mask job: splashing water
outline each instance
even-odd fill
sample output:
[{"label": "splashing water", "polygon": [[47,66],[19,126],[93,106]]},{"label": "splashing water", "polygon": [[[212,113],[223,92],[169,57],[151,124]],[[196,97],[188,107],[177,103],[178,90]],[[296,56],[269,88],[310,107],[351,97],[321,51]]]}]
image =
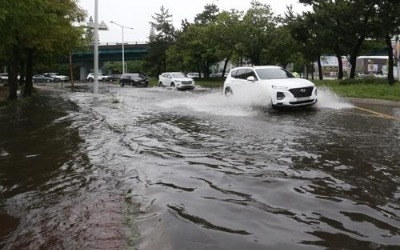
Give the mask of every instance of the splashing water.
[{"label": "splashing water", "polygon": [[340,97],[334,93],[328,88],[324,87],[320,87],[319,89],[318,87],[318,101],[316,105],[316,107],[322,108],[341,109],[353,108],[354,106],[344,100]]},{"label": "splashing water", "polygon": [[230,116],[237,116],[242,117],[251,116],[255,114],[253,107],[256,103],[250,98],[243,98],[238,95],[234,95],[228,98],[219,92],[214,92],[206,94],[187,97],[180,99],[174,99],[166,101],[158,105],[165,107],[174,109],[175,108],[180,108],[184,107],[191,110],[198,112],[202,112],[211,114],[215,115]]},{"label": "splashing water", "polygon": [[[176,99],[168,100],[159,104],[159,106],[165,107],[171,109],[186,108],[197,112],[201,112],[223,116],[236,116],[240,117],[253,116],[257,114],[257,110],[254,109],[254,107],[270,108],[269,103],[267,102],[265,97],[260,95],[261,92],[237,93],[235,95],[228,97],[224,96],[221,92],[214,91],[214,92],[202,95],[198,95]],[[353,108],[353,105],[347,102],[327,88],[318,88],[318,101],[315,105],[315,107],[320,108],[343,109]]]}]

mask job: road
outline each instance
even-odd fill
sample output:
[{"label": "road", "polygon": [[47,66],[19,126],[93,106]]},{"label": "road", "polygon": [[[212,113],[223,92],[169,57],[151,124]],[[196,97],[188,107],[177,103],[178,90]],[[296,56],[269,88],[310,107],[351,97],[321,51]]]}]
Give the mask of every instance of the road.
[{"label": "road", "polygon": [[251,100],[224,97],[219,90],[197,88],[193,91],[178,91],[168,88],[122,88],[102,84],[98,96],[88,92],[49,92],[29,107],[18,107],[1,110],[0,131],[3,131],[0,146],[0,221],[4,229],[0,230],[0,247],[7,249],[31,248],[74,249],[121,249],[125,248],[156,249],[395,249],[400,247],[400,170],[399,165],[400,107],[365,103],[354,104],[337,97],[327,90],[321,90],[318,105],[307,110],[272,111]]}]

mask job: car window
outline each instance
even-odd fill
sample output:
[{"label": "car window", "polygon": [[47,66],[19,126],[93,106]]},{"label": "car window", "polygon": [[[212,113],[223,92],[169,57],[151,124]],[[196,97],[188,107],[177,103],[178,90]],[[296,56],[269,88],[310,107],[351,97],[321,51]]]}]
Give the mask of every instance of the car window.
[{"label": "car window", "polygon": [[176,78],[183,78],[186,76],[182,73],[175,73],[171,75],[173,76],[171,77]]},{"label": "car window", "polygon": [[232,76],[230,77],[236,78],[237,70],[232,70],[230,74]]},{"label": "car window", "polygon": [[246,79],[251,76],[253,76],[256,80],[257,78],[257,77],[253,69],[247,69],[246,72],[246,76],[245,77]]},{"label": "car window", "polygon": [[235,78],[242,79],[246,79],[246,71],[248,70],[244,69],[238,69],[237,73],[236,74]]},{"label": "car window", "polygon": [[257,75],[262,79],[268,80],[269,79],[278,79],[295,78],[291,73],[282,68],[259,68],[261,69],[256,69]]}]

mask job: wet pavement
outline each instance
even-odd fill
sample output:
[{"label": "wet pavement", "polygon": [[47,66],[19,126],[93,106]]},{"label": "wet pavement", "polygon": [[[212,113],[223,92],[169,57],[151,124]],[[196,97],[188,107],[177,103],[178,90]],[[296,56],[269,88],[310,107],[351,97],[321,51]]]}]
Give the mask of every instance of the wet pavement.
[{"label": "wet pavement", "polygon": [[337,97],[326,90],[321,90],[318,104],[310,109],[279,112],[270,110],[251,100],[224,98],[220,90],[198,89],[191,91],[178,91],[168,88],[122,88],[102,84],[98,96],[83,89],[77,92],[54,91],[43,92],[30,103],[0,109],[0,248],[9,249],[400,249],[400,167],[399,163],[400,107],[365,103],[352,104]]}]

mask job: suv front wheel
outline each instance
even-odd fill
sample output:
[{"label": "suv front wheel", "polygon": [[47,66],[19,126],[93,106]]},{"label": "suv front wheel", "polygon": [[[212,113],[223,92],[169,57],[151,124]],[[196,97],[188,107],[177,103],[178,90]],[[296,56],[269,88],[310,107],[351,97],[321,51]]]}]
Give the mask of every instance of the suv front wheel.
[{"label": "suv front wheel", "polygon": [[227,96],[228,97],[233,95],[233,93],[231,89],[231,88],[228,87],[224,89],[226,90],[224,92],[226,97]]}]

